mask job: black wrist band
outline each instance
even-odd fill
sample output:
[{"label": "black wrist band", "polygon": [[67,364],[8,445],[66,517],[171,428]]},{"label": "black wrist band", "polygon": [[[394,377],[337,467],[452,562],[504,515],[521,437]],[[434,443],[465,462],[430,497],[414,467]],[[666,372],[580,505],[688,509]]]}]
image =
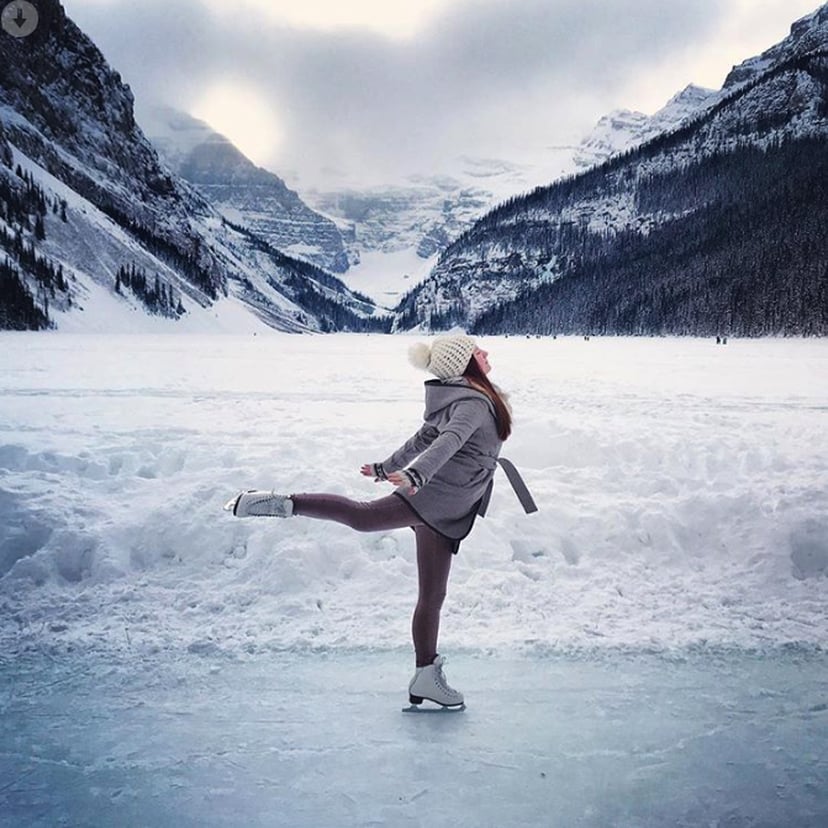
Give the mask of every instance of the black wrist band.
[{"label": "black wrist band", "polygon": [[413,488],[422,488],[423,484],[423,478],[417,470],[413,468],[410,468],[403,471]]}]

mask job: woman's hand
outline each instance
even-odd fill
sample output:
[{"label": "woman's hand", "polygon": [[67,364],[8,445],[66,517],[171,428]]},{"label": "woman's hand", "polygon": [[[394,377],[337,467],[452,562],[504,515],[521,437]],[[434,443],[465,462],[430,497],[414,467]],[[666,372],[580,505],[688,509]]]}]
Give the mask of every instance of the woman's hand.
[{"label": "woman's hand", "polygon": [[380,482],[388,479],[381,463],[372,463],[370,464],[365,464],[361,467],[360,471],[363,476],[373,477],[375,482]]},{"label": "woman's hand", "polygon": [[416,491],[415,487],[411,486],[411,483],[406,476],[403,475],[399,472],[393,472],[388,475],[387,480],[398,488],[404,487],[408,487],[408,493],[413,495]]},{"label": "woman's hand", "polygon": [[414,496],[420,487],[410,471],[403,470],[392,472],[387,475],[387,480],[399,488],[407,488],[407,493]]}]

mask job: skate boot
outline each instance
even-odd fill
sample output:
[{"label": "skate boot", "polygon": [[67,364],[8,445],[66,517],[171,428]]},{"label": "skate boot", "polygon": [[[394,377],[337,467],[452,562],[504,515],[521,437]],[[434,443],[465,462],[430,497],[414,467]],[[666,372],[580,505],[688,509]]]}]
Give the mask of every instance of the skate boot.
[{"label": "skate boot", "polygon": [[412,705],[420,705],[426,698],[444,707],[459,708],[464,706],[464,698],[462,693],[450,687],[447,682],[442,669],[445,659],[438,654],[431,665],[416,669],[416,672],[409,685],[409,700]]},{"label": "skate boot", "polygon": [[231,511],[235,517],[261,516],[280,517],[284,518],[289,517],[293,514],[293,502],[290,497],[277,494],[273,491],[264,491],[250,490],[245,492],[241,492],[225,504],[224,510]]}]

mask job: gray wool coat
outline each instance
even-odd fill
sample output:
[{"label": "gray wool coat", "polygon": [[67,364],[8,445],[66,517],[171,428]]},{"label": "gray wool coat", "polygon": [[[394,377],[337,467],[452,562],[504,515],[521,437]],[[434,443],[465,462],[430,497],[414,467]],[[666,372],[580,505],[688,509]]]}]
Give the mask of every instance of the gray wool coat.
[{"label": "gray wool coat", "polygon": [[458,541],[468,535],[480,508],[487,501],[502,442],[497,433],[495,408],[486,395],[470,386],[463,377],[432,381],[425,382],[425,412],[423,426],[381,464],[386,473],[409,467],[416,470],[424,481],[423,487],[411,495],[406,488],[398,488],[395,493],[404,499],[425,523],[447,538]]}]

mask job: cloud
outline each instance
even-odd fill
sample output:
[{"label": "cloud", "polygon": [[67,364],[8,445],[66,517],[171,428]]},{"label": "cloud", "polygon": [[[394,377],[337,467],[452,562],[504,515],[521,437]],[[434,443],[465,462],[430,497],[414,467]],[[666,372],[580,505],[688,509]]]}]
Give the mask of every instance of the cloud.
[{"label": "cloud", "polygon": [[347,27],[373,31],[394,37],[406,37],[416,33],[433,14],[450,3],[462,2],[464,0],[419,0],[415,3],[394,3],[387,0],[350,0],[346,3],[339,0],[251,0],[235,0],[231,5],[225,0],[202,0],[210,9],[227,16],[236,17],[241,13],[253,12],[258,18],[263,15],[280,24],[325,30],[339,29]]},{"label": "cloud", "polygon": [[[435,166],[461,153],[508,156],[526,145],[557,143],[579,137],[608,109],[623,105],[622,92],[631,79],[648,70],[662,73],[672,54],[703,42],[715,28],[723,5],[717,0],[646,0],[467,0],[448,7],[410,38],[393,38],[355,28],[323,30],[276,25],[270,17],[243,12],[236,18],[215,14],[198,0],[88,3],[83,0],[66,0],[67,12],[92,38],[135,91],[139,111],[150,103],[165,102],[186,110],[212,88],[238,80],[254,91],[274,111],[283,138],[266,164],[277,172],[299,169],[305,178],[324,168],[338,168],[372,179]],[[683,78],[665,88],[664,100],[692,79]]]}]

